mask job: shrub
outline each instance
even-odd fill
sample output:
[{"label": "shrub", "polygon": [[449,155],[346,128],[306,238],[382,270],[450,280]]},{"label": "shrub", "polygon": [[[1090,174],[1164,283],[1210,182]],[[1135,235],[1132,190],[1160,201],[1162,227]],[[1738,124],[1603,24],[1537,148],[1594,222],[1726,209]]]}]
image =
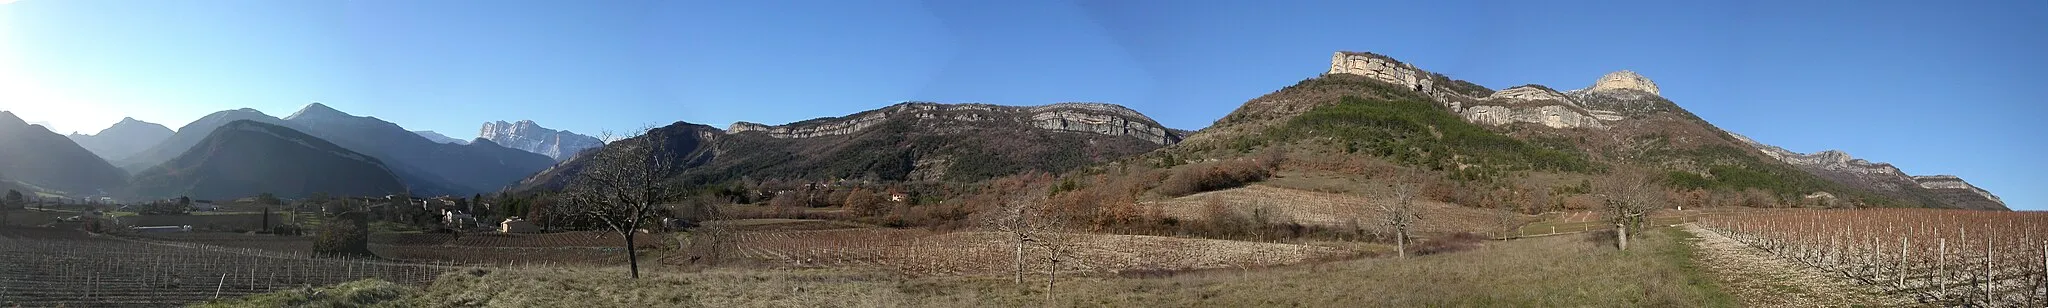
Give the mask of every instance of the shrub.
[{"label": "shrub", "polygon": [[1373,99],[1350,96],[1342,97],[1337,104],[1321,106],[1268,130],[1260,141],[1306,141],[1323,142],[1349,153],[1360,153],[1383,157],[1402,164],[1425,167],[1435,170],[1458,170],[1449,175],[1460,179],[1487,179],[1500,177],[1511,171],[1542,170],[1585,173],[1605,168],[1587,159],[1584,154],[1568,149],[1549,149],[1496,133],[1466,121],[1423,98],[1389,94],[1395,99]]},{"label": "shrub", "polygon": [[345,212],[332,218],[322,225],[314,242],[314,250],[316,254],[327,256],[368,257],[375,256],[368,250],[369,236],[369,220],[363,212]]},{"label": "shrub", "polygon": [[1272,175],[1271,165],[1252,160],[1241,159],[1188,165],[1178,169],[1167,178],[1157,190],[1164,196],[1183,196],[1201,192],[1240,187],[1250,183],[1264,180]]}]

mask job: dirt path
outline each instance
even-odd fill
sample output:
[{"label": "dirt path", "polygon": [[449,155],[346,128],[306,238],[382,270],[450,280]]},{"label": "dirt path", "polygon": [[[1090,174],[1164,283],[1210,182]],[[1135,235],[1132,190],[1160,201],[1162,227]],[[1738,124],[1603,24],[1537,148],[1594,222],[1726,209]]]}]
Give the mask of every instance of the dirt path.
[{"label": "dirt path", "polygon": [[1684,229],[1698,237],[1694,244],[1699,248],[1699,257],[1706,268],[1716,276],[1724,291],[1736,297],[1744,307],[1836,307],[1859,306],[1907,306],[1918,305],[1914,300],[1882,294],[1873,288],[1856,284],[1852,281],[1829,275],[1816,269],[1790,262],[1693,224],[1685,224]]}]

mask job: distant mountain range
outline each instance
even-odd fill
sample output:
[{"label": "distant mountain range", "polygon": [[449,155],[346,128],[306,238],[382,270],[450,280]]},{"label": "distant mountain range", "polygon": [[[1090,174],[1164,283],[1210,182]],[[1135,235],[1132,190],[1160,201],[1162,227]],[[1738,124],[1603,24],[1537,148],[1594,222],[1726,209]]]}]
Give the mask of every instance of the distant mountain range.
[{"label": "distant mountain range", "polygon": [[[936,181],[969,182],[1028,171],[1060,172],[1120,159],[1181,141],[1181,136],[1134,110],[1111,104],[1074,103],[1033,106],[1012,106],[911,102],[841,117],[823,118],[773,126],[740,121],[724,131],[707,125],[679,122],[621,142],[663,142],[669,144],[670,156],[690,167],[675,181],[700,184],[725,182],[742,178],[822,180],[851,179],[882,181]],[[573,179],[587,162],[586,155],[579,155],[521,182],[515,190],[557,190]]]},{"label": "distant mountain range", "polygon": [[379,160],[284,126],[252,120],[237,120],[217,128],[182,155],[137,174],[128,195],[161,198],[183,196],[201,199],[231,199],[270,193],[283,198],[300,198],[316,193],[344,196],[379,196],[407,192],[405,184]]},{"label": "distant mountain range", "polygon": [[1896,198],[1918,200],[1967,209],[1991,210],[2008,209],[2003,201],[1989,192],[1951,175],[1912,176],[1889,163],[1876,162],[1855,158],[1842,151],[1831,150],[1808,154],[1797,153],[1775,146],[1760,143],[1741,135],[1733,135],[1766,155],[1809,172],[1834,181],[1866,189]]},{"label": "distant mountain range", "polygon": [[557,160],[565,160],[586,149],[602,146],[604,142],[597,138],[566,131],[560,131],[544,128],[529,119],[510,123],[502,121],[484,123],[479,132],[479,138],[493,141],[505,147],[523,150],[548,156]]},{"label": "distant mountain range", "polygon": [[412,132],[430,140],[437,143],[441,143],[461,145],[465,145],[469,144],[469,141],[454,138],[432,131],[429,130],[425,131],[414,131]]},{"label": "distant mountain range", "polygon": [[98,194],[104,189],[124,187],[128,178],[126,173],[119,170],[95,154],[61,135],[50,131],[44,126],[29,124],[9,111],[0,111],[0,175],[14,181],[45,189],[84,195]]},{"label": "distant mountain range", "polygon": [[488,141],[461,145],[435,142],[394,124],[371,117],[357,117],[331,108],[323,104],[313,103],[285,119],[276,118],[252,109],[227,110],[208,115],[181,128],[165,141],[122,161],[123,168],[138,173],[169,161],[195,147],[215,129],[235,121],[247,120],[286,128],[319,138],[355,152],[378,158],[386,167],[399,176],[415,195],[465,195],[484,192],[496,191],[552,164],[553,160],[542,155],[501,147]]},{"label": "distant mountain range", "polygon": [[119,161],[140,152],[169,138],[175,133],[171,129],[159,124],[139,121],[133,118],[125,118],[110,127],[91,135],[73,133],[66,136],[83,147],[110,162]]},{"label": "distant mountain range", "polygon": [[359,117],[333,109],[323,104],[316,103],[308,105],[284,120],[304,129],[306,133],[329,141],[346,148],[377,157],[393,169],[418,195],[465,195],[499,190],[553,164],[554,160],[542,155],[503,147],[491,142],[475,142],[465,145],[437,143],[392,123],[372,117]]}]

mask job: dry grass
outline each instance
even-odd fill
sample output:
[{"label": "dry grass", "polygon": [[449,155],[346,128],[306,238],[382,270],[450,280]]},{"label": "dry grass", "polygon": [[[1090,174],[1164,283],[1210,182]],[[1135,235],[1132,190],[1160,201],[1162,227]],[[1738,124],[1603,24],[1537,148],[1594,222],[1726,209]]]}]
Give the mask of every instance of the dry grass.
[{"label": "dry grass", "polygon": [[[992,232],[952,232],[938,233],[921,230],[849,229],[843,230],[780,232],[749,232],[740,234],[736,249],[742,258],[773,268],[829,268],[888,269],[912,276],[994,275],[1014,272],[1015,246],[1003,234]],[[1068,261],[1059,268],[1063,275],[1084,274],[1114,275],[1129,272],[1150,272],[1275,266],[1348,257],[1357,254],[1351,250],[1320,246],[1154,236],[1064,233],[1058,235],[1070,244]],[[1033,260],[1026,270],[1035,273],[1045,273],[1049,268],[1041,261],[1048,251],[1043,245],[1033,244],[1025,248],[1026,257]]]},{"label": "dry grass", "polygon": [[[1369,198],[1356,195],[1316,192],[1276,187],[1259,184],[1245,187],[1197,194],[1148,204],[1159,209],[1167,216],[1185,220],[1199,220],[1207,218],[1205,204],[1213,200],[1238,211],[1248,213],[1256,209],[1264,209],[1276,219],[1300,224],[1343,228],[1358,225],[1369,226],[1384,214],[1379,210],[1379,205],[1390,205],[1395,201],[1391,198]],[[1416,229],[1419,234],[1448,234],[1462,232],[1491,234],[1500,229],[1498,221],[1501,215],[1499,211],[1466,207],[1435,201],[1417,200],[1422,218]]]},{"label": "dry grass", "polygon": [[1691,263],[1693,252],[1686,234],[1665,229],[1643,235],[1636,251],[1615,251],[1605,243],[1573,236],[1490,243],[1476,250],[1403,259],[1366,259],[1267,269],[1202,271],[1156,278],[1085,277],[1060,279],[1053,298],[1048,300],[1043,276],[1034,277],[1020,287],[1003,278],[969,277],[909,278],[893,274],[842,270],[714,270],[694,273],[654,272],[639,280],[626,279],[623,268],[535,267],[508,269],[479,269],[450,273],[406,299],[406,306],[427,307],[1009,307],[1032,306],[1206,307],[1265,307],[1288,306],[1335,307],[1650,307],[1730,306],[1733,302],[1714,287],[1713,280]]}]

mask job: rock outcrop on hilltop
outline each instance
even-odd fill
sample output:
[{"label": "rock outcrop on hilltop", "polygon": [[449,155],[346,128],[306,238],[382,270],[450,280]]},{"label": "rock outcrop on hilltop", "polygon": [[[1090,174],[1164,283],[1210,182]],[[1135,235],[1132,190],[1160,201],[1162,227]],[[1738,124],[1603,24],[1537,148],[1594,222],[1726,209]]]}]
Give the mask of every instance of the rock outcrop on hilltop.
[{"label": "rock outcrop on hilltop", "polygon": [[1027,124],[1040,129],[1089,133],[1111,136],[1130,137],[1161,145],[1170,145],[1181,141],[1181,136],[1134,110],[1118,105],[1094,103],[1066,103],[1038,106],[1006,106],[983,104],[944,104],[928,102],[908,102],[843,117],[816,119],[775,126],[746,122],[733,123],[728,129],[727,133],[761,132],[776,138],[808,138],[854,134],[891,118],[908,117],[927,119],[947,119],[965,122],[999,122]]},{"label": "rock outcrop on hilltop", "polygon": [[1656,84],[1649,79],[1628,69],[1610,73],[1601,77],[1592,87],[1588,88],[1589,91],[1630,90],[1642,91],[1652,95],[1662,95]]},{"label": "rock outcrop on hilltop", "polygon": [[586,149],[602,146],[604,142],[598,138],[566,131],[559,131],[546,128],[529,119],[510,123],[502,121],[484,123],[479,132],[479,138],[490,140],[505,147],[523,150],[548,156],[558,161],[565,160]]},{"label": "rock outcrop on hilltop", "polygon": [[1937,194],[1937,197],[1949,202],[1959,207],[1969,209],[1996,210],[2010,210],[2004,201],[1988,191],[1973,185],[1956,176],[1950,175],[1932,175],[1930,176],[1913,176],[1913,180],[1919,183],[1921,187]]}]

